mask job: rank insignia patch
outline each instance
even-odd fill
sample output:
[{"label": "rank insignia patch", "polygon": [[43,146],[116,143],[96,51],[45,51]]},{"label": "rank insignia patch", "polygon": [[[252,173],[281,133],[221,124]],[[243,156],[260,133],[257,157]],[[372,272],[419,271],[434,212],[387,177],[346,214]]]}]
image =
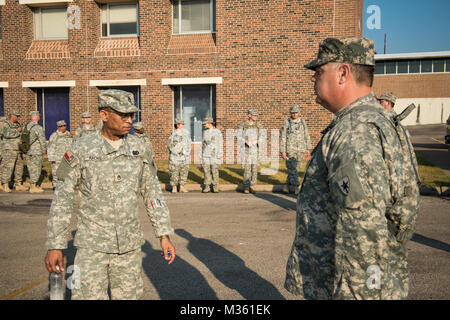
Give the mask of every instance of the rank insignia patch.
[{"label": "rank insignia patch", "polygon": [[350,192],[350,181],[348,177],[346,176],[345,175],[338,183],[339,189],[346,195],[348,195]]}]

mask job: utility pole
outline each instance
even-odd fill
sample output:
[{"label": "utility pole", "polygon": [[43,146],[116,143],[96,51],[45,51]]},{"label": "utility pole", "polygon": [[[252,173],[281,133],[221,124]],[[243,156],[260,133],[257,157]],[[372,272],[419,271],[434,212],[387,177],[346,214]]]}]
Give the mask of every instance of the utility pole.
[{"label": "utility pole", "polygon": [[384,39],[384,54],[386,54],[386,34],[385,32]]}]

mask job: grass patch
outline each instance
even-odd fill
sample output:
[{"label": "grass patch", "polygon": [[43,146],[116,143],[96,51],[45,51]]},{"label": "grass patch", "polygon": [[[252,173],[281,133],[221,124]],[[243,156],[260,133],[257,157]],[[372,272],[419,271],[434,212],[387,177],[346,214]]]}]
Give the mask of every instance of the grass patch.
[{"label": "grass patch", "polygon": [[[436,166],[419,153],[415,152],[419,166],[419,175],[423,183],[437,187],[443,186],[450,187],[450,175],[447,175],[443,170]],[[260,172],[258,176],[258,184],[275,185],[281,185],[285,183],[287,176],[287,169],[284,160],[278,161],[278,168],[274,168],[273,174],[267,175],[261,174],[262,170],[264,173],[271,165],[270,163],[260,166]],[[223,164],[219,170],[219,184],[242,184],[243,178],[243,167],[239,164]],[[203,181],[203,170],[200,164],[191,164],[187,183],[194,184],[201,184]],[[156,164],[158,168],[158,177],[161,183],[169,184],[168,160],[157,160]],[[41,176],[40,181],[45,182],[51,182],[51,164],[45,159],[43,163],[43,170]],[[305,160],[299,173],[299,179],[302,181],[305,169],[306,162]],[[25,165],[24,172],[24,181],[29,181],[29,176],[28,171]]]},{"label": "grass patch", "polygon": [[422,155],[417,152],[415,152],[417,159],[419,167],[419,174],[421,181],[422,179],[423,184],[430,185],[437,187],[443,186],[450,187],[450,175],[448,175],[440,168],[436,166]]}]

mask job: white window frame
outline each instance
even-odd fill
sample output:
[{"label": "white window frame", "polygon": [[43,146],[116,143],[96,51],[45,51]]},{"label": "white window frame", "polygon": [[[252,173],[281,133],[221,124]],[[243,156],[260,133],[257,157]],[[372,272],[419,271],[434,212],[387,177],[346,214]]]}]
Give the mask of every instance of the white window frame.
[{"label": "white window frame", "polygon": [[[140,28],[139,27],[140,23],[139,22],[139,2],[137,1],[135,2],[126,2],[102,3],[100,7],[100,33],[102,38],[111,38],[132,37],[139,37]],[[129,34],[111,35],[110,32],[109,10],[111,5],[115,6],[120,5],[128,5],[130,4],[135,4],[136,6],[136,34]],[[103,26],[102,15],[102,9],[103,5],[107,7],[107,35],[105,36],[103,35],[102,24]]]},{"label": "white window frame", "polygon": [[179,21],[180,26],[178,27],[181,29],[181,14],[182,10],[181,8],[181,4],[184,0],[172,0],[172,8],[171,12],[172,18],[172,34],[174,35],[187,34],[199,34],[214,33],[216,32],[214,22],[215,20],[214,3],[212,3],[216,0],[209,0],[210,2],[210,30],[191,31],[185,32],[184,32],[180,30],[178,33],[175,33],[174,18],[173,14],[174,10],[173,7],[175,2],[179,2],[179,7],[178,11]]},{"label": "white window frame", "polygon": [[[57,37],[51,38],[43,37],[42,30],[43,26],[42,19],[42,9],[59,9],[64,8],[67,16],[67,6],[52,6],[48,7],[35,7],[33,11],[33,22],[34,40],[68,40],[69,36],[69,30],[67,26],[67,21],[66,19],[67,37]],[[39,22],[40,27],[39,34],[39,38],[36,38],[36,32],[35,28],[36,24],[35,18],[36,19],[40,19],[40,24]]]},{"label": "white window frame", "polygon": [[[179,88],[179,96],[180,102],[179,100],[180,108],[180,118],[183,119],[183,87],[189,86],[194,84],[182,84],[178,85],[173,85]],[[212,111],[213,106],[213,86],[217,85],[216,84],[210,83],[205,83],[203,84],[195,84],[196,86],[200,85],[209,86],[209,93],[210,99],[209,112],[212,118],[213,110]],[[172,106],[173,104],[172,111],[172,128],[174,127],[175,123],[175,117],[174,113],[175,103],[175,92],[173,91],[172,99],[173,101]],[[202,143],[201,139],[200,141],[195,141],[192,139],[192,144],[200,144]],[[192,135],[191,131],[190,134]],[[217,110],[217,105],[216,108]]]}]

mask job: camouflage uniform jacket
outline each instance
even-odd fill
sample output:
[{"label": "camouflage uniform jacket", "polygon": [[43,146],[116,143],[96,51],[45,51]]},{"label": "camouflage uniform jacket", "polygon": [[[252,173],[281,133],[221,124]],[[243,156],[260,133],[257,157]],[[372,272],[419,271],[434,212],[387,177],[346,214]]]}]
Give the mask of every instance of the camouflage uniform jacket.
[{"label": "camouflage uniform jacket", "polygon": [[78,230],[73,244],[78,247],[89,248],[97,251],[109,253],[124,253],[140,247],[144,242],[139,216],[139,196],[143,197],[145,208],[153,227],[156,236],[172,234],[169,211],[164,199],[152,160],[150,159],[148,147],[133,135],[126,135],[121,146],[116,150],[104,139],[100,132],[81,138],[74,142],[70,150],[65,153],[57,172],[58,179],[47,226],[47,249],[63,249],[67,247],[67,237],[76,188],[79,189],[80,198],[79,203]]},{"label": "camouflage uniform jacket", "polygon": [[303,118],[298,118],[296,121],[291,118],[284,120],[282,127],[280,137],[280,152],[286,152],[288,157],[299,153],[303,153],[307,150],[312,149],[311,142],[308,130],[306,123]]},{"label": "camouflage uniform jacket", "polygon": [[175,163],[190,163],[191,144],[191,140],[189,134],[186,130],[180,131],[175,130],[169,138],[167,144],[170,152],[169,157],[169,161]]},{"label": "camouflage uniform jacket", "polygon": [[19,151],[19,145],[20,141],[21,133],[18,129],[21,125],[18,123],[11,123],[8,119],[6,120],[5,120],[2,126],[3,137],[2,138],[2,150],[10,150]]},{"label": "camouflage uniform jacket", "polygon": [[202,147],[202,162],[209,164],[221,164],[223,159],[223,139],[222,134],[220,130],[216,128],[211,128],[204,131],[203,130]]},{"label": "camouflage uniform jacket", "polygon": [[[418,213],[419,200],[417,164],[409,138],[405,132],[399,136],[389,116],[375,99],[373,94],[369,94],[336,113],[336,117],[324,131],[322,139],[313,151],[305,173],[304,179],[297,202],[297,225],[296,234],[286,269],[287,273],[285,286],[290,292],[301,295],[308,299],[402,299],[408,296],[408,270],[404,243],[412,236]],[[372,279],[379,279],[379,286],[372,286]]]},{"label": "camouflage uniform jacket", "polygon": [[[258,156],[258,151],[264,142],[264,136],[262,130],[264,130],[262,125],[258,120],[250,124],[247,120],[241,124],[237,132],[237,140],[242,163],[245,162],[243,158],[245,155],[249,157],[251,161],[257,162]],[[250,145],[246,143],[249,141]]]},{"label": "camouflage uniform jacket", "polygon": [[74,135],[74,139],[79,139],[79,138],[94,132],[99,130],[92,124],[87,125],[83,123],[79,126],[79,127],[75,129]]},{"label": "camouflage uniform jacket", "polygon": [[66,131],[63,133],[58,130],[53,132],[49,139],[48,148],[48,161],[61,161],[65,152],[70,149],[73,141],[73,137],[69,131]]},{"label": "camouflage uniform jacket", "polygon": [[42,126],[41,126],[37,123],[33,121],[31,121],[26,125],[27,131],[28,129],[30,133],[29,137],[30,141],[30,147],[27,153],[27,155],[43,155],[47,153],[47,145],[44,130]]}]

